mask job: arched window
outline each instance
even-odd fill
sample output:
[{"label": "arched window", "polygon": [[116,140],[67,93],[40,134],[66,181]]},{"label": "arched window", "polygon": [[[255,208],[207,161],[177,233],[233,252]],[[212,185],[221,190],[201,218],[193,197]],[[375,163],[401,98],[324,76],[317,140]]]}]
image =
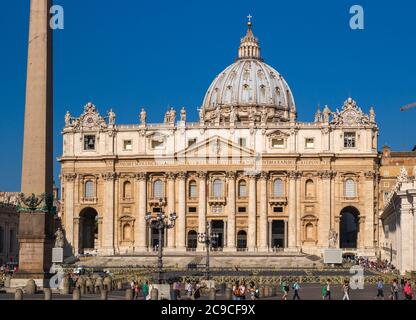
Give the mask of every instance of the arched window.
[{"label": "arched window", "polygon": [[315,196],[315,185],[313,181],[314,180],[307,180],[306,184],[305,185],[305,197],[308,198],[314,198]]},{"label": "arched window", "polygon": [[312,223],[308,223],[305,228],[306,240],[314,240],[314,227]]},{"label": "arched window", "polygon": [[131,199],[132,197],[132,184],[128,181],[126,181],[123,186],[123,198],[127,199]]},{"label": "arched window", "polygon": [[197,185],[196,181],[191,181],[189,184],[189,197],[192,198],[197,198]]},{"label": "arched window", "polygon": [[345,182],[345,197],[348,198],[355,198],[356,196],[356,184],[354,180],[352,179],[347,179]]},{"label": "arched window", "polygon": [[223,182],[219,179],[215,179],[213,183],[213,197],[218,198],[223,197]]},{"label": "arched window", "polygon": [[164,186],[162,181],[160,180],[156,180],[154,183],[153,190],[153,194],[154,198],[159,199],[164,197]]},{"label": "arched window", "polygon": [[93,181],[89,180],[85,183],[85,198],[88,199],[94,198],[94,185]]},{"label": "arched window", "polygon": [[281,179],[277,179],[274,181],[274,185],[273,192],[274,197],[283,197],[284,195],[284,188],[283,181]]},{"label": "arched window", "polygon": [[128,223],[123,226],[123,240],[126,241],[131,241],[132,239],[132,232],[130,224],[129,225]]},{"label": "arched window", "polygon": [[244,180],[243,180],[239,182],[239,197],[242,198],[246,198],[247,196],[247,182]]}]

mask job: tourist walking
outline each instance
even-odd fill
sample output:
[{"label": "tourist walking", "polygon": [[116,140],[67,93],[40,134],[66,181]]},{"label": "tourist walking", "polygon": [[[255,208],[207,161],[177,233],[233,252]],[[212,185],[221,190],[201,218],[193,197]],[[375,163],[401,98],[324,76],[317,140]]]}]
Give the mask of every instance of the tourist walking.
[{"label": "tourist walking", "polygon": [[136,282],[134,288],[134,299],[137,300],[139,299],[140,291],[140,286],[138,282]]},{"label": "tourist walking", "polygon": [[173,284],[174,300],[180,300],[181,298],[181,291],[180,293],[181,286],[179,282],[180,281],[175,281]]},{"label": "tourist walking", "polygon": [[188,279],[186,282],[185,286],[185,290],[188,298],[192,300],[193,288],[191,281]]},{"label": "tourist walking", "polygon": [[147,300],[148,299],[149,291],[149,284],[147,280],[142,286],[141,290],[142,292],[142,294],[144,298],[144,300]]},{"label": "tourist walking", "polygon": [[406,300],[412,300],[413,298],[413,291],[411,285],[410,280],[407,280],[404,285],[404,295]]},{"label": "tourist walking", "polygon": [[324,284],[322,287],[322,300],[325,300],[326,299],[327,291],[327,284]]},{"label": "tourist walking", "polygon": [[242,300],[240,299],[241,295],[240,288],[240,284],[238,280],[237,280],[233,286],[232,290],[233,296],[233,300]]},{"label": "tourist walking", "polygon": [[201,287],[199,283],[199,281],[196,281],[192,296],[193,301],[194,300],[198,300],[201,296]]},{"label": "tourist walking", "polygon": [[382,279],[380,278],[377,283],[376,287],[377,291],[377,294],[376,299],[380,299],[384,300],[384,285]]},{"label": "tourist walking", "polygon": [[346,280],[345,279],[343,286],[343,291],[344,295],[342,300],[345,301],[347,300],[348,302],[350,299],[350,295],[349,297],[350,289],[350,285],[348,281]]},{"label": "tourist walking", "polygon": [[391,290],[391,299],[394,300],[398,300],[398,296],[399,288],[398,280],[396,279],[394,279],[392,283]]},{"label": "tourist walking", "polygon": [[300,286],[297,280],[296,280],[292,287],[292,288],[294,291],[293,300],[301,300],[299,294]]},{"label": "tourist walking", "polygon": [[289,286],[286,282],[287,281],[283,281],[281,284],[281,290],[283,294],[282,299],[283,300],[287,300],[288,295],[290,287]]},{"label": "tourist walking", "polygon": [[259,297],[259,291],[257,287],[255,285],[253,281],[251,281],[249,285],[249,289],[250,297],[251,300],[257,300]]},{"label": "tourist walking", "polygon": [[245,281],[244,280],[240,286],[240,300],[246,300],[246,295],[247,289]]},{"label": "tourist walking", "polygon": [[326,285],[325,291],[325,295],[324,299],[332,300],[331,299],[331,281],[332,280],[328,279]]}]

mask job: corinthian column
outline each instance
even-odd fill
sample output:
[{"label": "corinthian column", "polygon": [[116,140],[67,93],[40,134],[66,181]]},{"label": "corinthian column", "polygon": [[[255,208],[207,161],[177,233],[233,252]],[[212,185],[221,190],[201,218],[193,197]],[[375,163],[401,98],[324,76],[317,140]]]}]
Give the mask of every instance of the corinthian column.
[{"label": "corinthian column", "polygon": [[111,172],[102,174],[102,178],[104,179],[104,194],[103,205],[104,209],[103,222],[102,252],[107,255],[112,255],[115,253],[114,246],[114,238],[115,232],[114,228],[115,214],[115,179],[117,178],[117,174],[114,172]]},{"label": "corinthian column", "polygon": [[256,249],[257,227],[257,199],[256,184],[257,174],[249,174],[249,201],[248,224],[248,250],[253,253]]},{"label": "corinthian column", "polygon": [[177,178],[178,180],[178,214],[177,227],[176,248],[180,251],[186,251],[186,173],[184,172],[179,173]]},{"label": "corinthian column", "polygon": [[320,205],[319,228],[319,241],[322,248],[329,248],[329,235],[331,227],[331,177],[332,175],[330,171],[324,171],[319,173],[321,180],[321,194]]},{"label": "corinthian column", "polygon": [[372,250],[368,252],[374,253],[374,216],[375,212],[374,207],[374,187],[375,173],[371,171],[365,173],[365,179],[364,196],[365,202],[364,200],[365,206],[365,235],[364,244],[366,249]]},{"label": "corinthian column", "polygon": [[260,251],[267,252],[268,250],[268,245],[269,241],[268,240],[270,235],[268,233],[268,214],[267,210],[268,206],[267,199],[267,190],[268,172],[261,172],[259,183],[260,187],[260,209],[259,207],[260,213],[259,227],[260,245]]},{"label": "corinthian column", "polygon": [[[199,211],[198,215],[199,225],[198,232],[201,233],[205,233],[206,231],[206,200],[207,202],[206,195],[206,180],[207,174],[204,172],[200,172],[198,173],[199,183]],[[204,245],[198,242],[198,251],[203,251],[204,249]]]},{"label": "corinthian column", "polygon": [[228,190],[228,195],[227,208],[228,212],[227,233],[227,246],[226,251],[236,251],[236,241],[235,237],[236,233],[236,189],[235,191],[236,185],[236,172],[227,172]]},{"label": "corinthian column", "polygon": [[75,195],[74,188],[74,184],[76,177],[75,173],[64,174],[65,182],[66,180],[65,187],[65,219],[64,223],[66,239],[68,243],[72,248],[72,253],[77,255],[78,251],[78,247],[74,247],[74,236],[78,238],[78,234],[74,235],[74,193]]},{"label": "corinthian column", "polygon": [[146,223],[145,219],[147,206],[147,177],[146,173],[138,173],[136,176],[136,180],[138,180],[138,189],[137,198],[138,202],[137,207],[137,221],[135,224],[135,232],[134,236],[135,250],[137,252],[147,252],[146,237]]},{"label": "corinthian column", "polygon": [[[175,187],[176,173],[168,173],[168,192],[167,207],[168,211],[167,214],[170,215],[170,214],[175,212]],[[167,250],[172,250],[175,246],[175,228],[170,228],[172,229],[168,229]]]},{"label": "corinthian column", "polygon": [[298,172],[294,171],[290,171],[288,175],[289,181],[289,188],[288,193],[289,199],[288,203],[289,219],[288,224],[289,222],[288,231],[289,232],[288,239],[288,250],[296,250],[297,228],[297,223],[296,200],[296,180],[298,176]]}]

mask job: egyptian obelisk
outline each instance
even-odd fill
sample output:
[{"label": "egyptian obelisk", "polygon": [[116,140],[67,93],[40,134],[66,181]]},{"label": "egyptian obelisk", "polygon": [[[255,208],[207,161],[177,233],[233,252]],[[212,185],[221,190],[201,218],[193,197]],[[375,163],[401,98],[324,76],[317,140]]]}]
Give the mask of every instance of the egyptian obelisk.
[{"label": "egyptian obelisk", "polygon": [[30,13],[27,74],[25,114],[21,190],[23,197],[29,198],[32,194],[37,201],[36,207],[28,201],[23,201],[20,211],[18,239],[19,239],[19,271],[13,281],[15,286],[25,285],[28,279],[34,279],[39,286],[46,286],[51,265],[53,224],[53,215],[47,203],[53,192],[53,101],[52,78],[52,31],[49,25],[52,0],[30,0]]}]

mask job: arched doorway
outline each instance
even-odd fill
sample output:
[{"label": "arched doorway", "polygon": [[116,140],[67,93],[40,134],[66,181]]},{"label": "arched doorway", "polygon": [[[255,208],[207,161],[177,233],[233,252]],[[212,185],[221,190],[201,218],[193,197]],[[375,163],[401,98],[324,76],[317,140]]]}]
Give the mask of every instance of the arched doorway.
[{"label": "arched doorway", "polygon": [[246,231],[242,230],[237,233],[237,250],[239,251],[243,251],[247,249],[247,235]]},{"label": "arched doorway", "polygon": [[84,253],[85,250],[91,250],[95,249],[95,242],[98,237],[98,214],[96,210],[92,208],[86,208],[81,211],[80,215],[79,232],[79,245],[80,253]]},{"label": "arched doorway", "polygon": [[193,251],[197,249],[198,241],[198,235],[196,231],[192,230],[188,232],[188,237],[187,246],[188,250],[189,250]]},{"label": "arched doorway", "polygon": [[356,208],[352,207],[347,207],[342,210],[340,216],[341,217],[340,224],[340,247],[344,249],[356,249],[358,246],[359,221],[360,212]]}]

